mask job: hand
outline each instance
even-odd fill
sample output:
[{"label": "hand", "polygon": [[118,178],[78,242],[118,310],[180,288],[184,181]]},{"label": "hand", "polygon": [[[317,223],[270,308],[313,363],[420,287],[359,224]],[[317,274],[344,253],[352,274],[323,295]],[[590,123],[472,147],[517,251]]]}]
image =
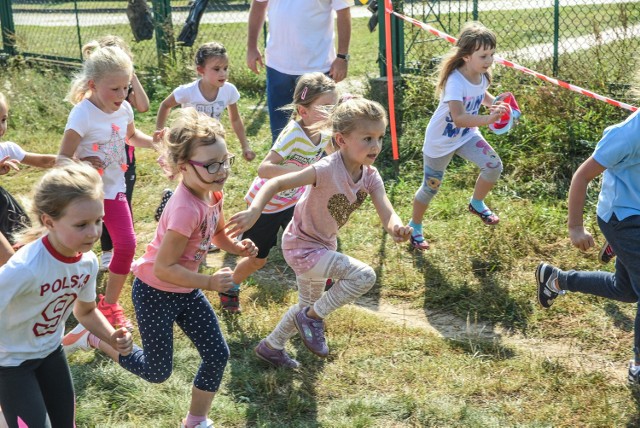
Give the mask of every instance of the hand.
[{"label": "hand", "polygon": [[224,267],[212,274],[208,282],[209,290],[214,291],[221,292],[225,292],[232,288],[233,284],[232,276],[233,272],[229,267]]},{"label": "hand", "polygon": [[255,74],[259,74],[260,70],[259,71],[258,64],[262,68],[264,68],[261,52],[257,48],[247,49],[246,61],[247,65]]},{"label": "hand", "polygon": [[89,157],[80,158],[81,161],[89,163],[93,168],[100,170],[100,169],[104,169],[105,166],[103,161],[97,156],[87,156]]},{"label": "hand", "polygon": [[256,154],[249,148],[245,148],[247,149],[243,149],[243,158],[247,161],[252,161],[254,158],[255,160]]},{"label": "hand", "polygon": [[250,209],[234,214],[228,221],[226,227],[226,232],[229,237],[234,238],[247,230],[252,226],[253,226],[258,219],[260,214],[259,212],[255,213]]},{"label": "hand", "polygon": [[238,255],[245,257],[256,257],[258,253],[258,249],[253,242],[249,239],[244,239],[236,244],[239,248]]},{"label": "hand", "polygon": [[160,143],[163,139],[165,135],[169,128],[165,127],[165,128],[158,130],[154,131],[152,137],[153,145],[154,145],[153,149],[157,150],[157,149],[156,145]]},{"label": "hand", "polygon": [[394,225],[392,234],[391,234],[395,242],[399,243],[400,242],[404,242],[408,240],[413,232],[413,228],[409,226]]},{"label": "hand", "polygon": [[120,355],[125,356],[129,355],[131,353],[133,346],[133,342],[131,333],[125,328],[121,327],[113,332],[110,339],[111,345]]},{"label": "hand", "polygon": [[333,62],[330,68],[329,72],[329,76],[337,83],[345,79],[347,75],[348,66],[348,62],[340,58],[336,58]]},{"label": "hand", "polygon": [[490,124],[494,123],[498,120],[506,113],[510,111],[509,105],[501,101],[500,103],[492,105],[489,108],[490,114],[488,115],[490,119],[489,125]]},{"label": "hand", "polygon": [[20,170],[18,166],[21,163],[17,160],[13,159],[12,160],[10,156],[5,156],[4,158],[0,159],[0,175],[2,175],[7,174],[10,170],[11,169],[18,171]]},{"label": "hand", "polygon": [[571,241],[574,246],[582,251],[585,251],[596,245],[591,234],[582,226],[574,226],[569,228],[569,236]]}]

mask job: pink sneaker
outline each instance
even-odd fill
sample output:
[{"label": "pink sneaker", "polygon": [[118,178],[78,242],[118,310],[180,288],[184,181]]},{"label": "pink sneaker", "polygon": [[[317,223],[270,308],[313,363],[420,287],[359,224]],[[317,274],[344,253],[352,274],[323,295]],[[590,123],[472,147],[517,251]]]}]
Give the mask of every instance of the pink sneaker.
[{"label": "pink sneaker", "polygon": [[123,308],[117,303],[113,304],[109,304],[104,301],[104,295],[99,295],[98,309],[106,318],[113,327],[116,328],[124,327],[131,332],[134,330],[133,325],[130,320],[126,318]]},{"label": "pink sneaker", "polygon": [[89,331],[81,324],[79,324],[67,334],[63,337],[62,344],[66,355],[70,355],[75,352],[79,350],[83,350],[87,351],[92,349],[88,341]]}]

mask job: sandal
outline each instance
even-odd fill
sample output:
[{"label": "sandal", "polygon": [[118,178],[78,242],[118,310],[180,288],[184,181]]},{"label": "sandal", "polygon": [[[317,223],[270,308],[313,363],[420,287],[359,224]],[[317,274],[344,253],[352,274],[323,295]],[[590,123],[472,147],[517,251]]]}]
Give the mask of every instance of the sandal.
[{"label": "sandal", "polygon": [[488,208],[481,212],[477,211],[470,203],[468,207],[469,212],[476,215],[480,217],[484,224],[489,225],[494,225],[498,224],[500,220],[498,216],[489,209]]},{"label": "sandal", "polygon": [[411,235],[410,239],[410,243],[413,248],[422,251],[428,250],[429,249],[429,245],[428,241],[425,240],[422,234],[418,234],[414,235]]},{"label": "sandal", "polygon": [[241,311],[239,299],[239,293],[232,293],[234,294],[226,293],[218,293],[220,298],[221,308],[225,311],[229,313],[240,313]]}]

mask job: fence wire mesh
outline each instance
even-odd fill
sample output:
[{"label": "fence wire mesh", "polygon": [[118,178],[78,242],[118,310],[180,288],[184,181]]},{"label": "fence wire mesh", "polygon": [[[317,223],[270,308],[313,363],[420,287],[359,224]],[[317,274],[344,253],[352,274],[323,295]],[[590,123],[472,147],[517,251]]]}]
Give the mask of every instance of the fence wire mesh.
[{"label": "fence wire mesh", "polygon": [[[553,75],[577,85],[587,87],[596,84],[607,89],[610,95],[624,96],[629,84],[633,81],[637,66],[637,52],[640,47],[640,2],[625,0],[501,0],[452,1],[439,0],[396,3],[394,9],[456,37],[466,21],[477,19],[496,33],[498,38],[497,54],[505,58],[544,74]],[[417,27],[404,22],[404,48],[403,69],[408,72],[427,72],[435,66],[439,58],[451,48],[450,44]]]}]

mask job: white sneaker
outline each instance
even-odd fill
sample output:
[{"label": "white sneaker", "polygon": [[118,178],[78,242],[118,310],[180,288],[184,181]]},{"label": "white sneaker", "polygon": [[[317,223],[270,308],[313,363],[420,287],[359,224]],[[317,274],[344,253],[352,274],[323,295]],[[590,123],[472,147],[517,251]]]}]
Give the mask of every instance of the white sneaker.
[{"label": "white sneaker", "polygon": [[64,350],[67,355],[70,355],[78,350],[91,350],[92,348],[88,341],[89,331],[81,324],[79,324],[67,334],[63,338],[62,342]]},{"label": "white sneaker", "polygon": [[[195,428],[214,428],[214,424],[212,420],[208,419],[205,420],[194,427]],[[181,428],[187,428],[186,421],[186,419],[183,419],[181,423]]]},{"label": "white sneaker", "polygon": [[103,251],[101,255],[100,262],[100,266],[99,271],[104,272],[108,271],[109,267],[111,261],[113,256],[113,252],[111,251]]}]

